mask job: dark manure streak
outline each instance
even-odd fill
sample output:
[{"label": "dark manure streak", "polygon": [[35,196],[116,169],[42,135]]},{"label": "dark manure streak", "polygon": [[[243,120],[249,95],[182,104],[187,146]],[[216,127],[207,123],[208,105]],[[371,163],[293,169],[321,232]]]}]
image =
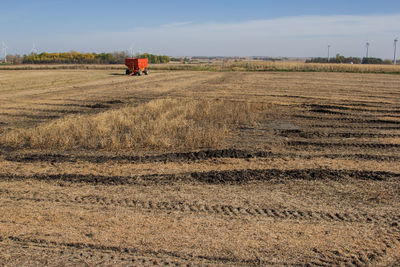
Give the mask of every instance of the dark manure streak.
[{"label": "dark manure streak", "polygon": [[267,151],[251,151],[232,149],[225,149],[221,150],[208,150],[193,152],[171,153],[157,155],[139,156],[120,156],[122,155],[115,156],[93,155],[95,156],[87,155],[48,154],[21,154],[11,155],[10,153],[6,153],[6,160],[18,162],[43,162],[47,161],[56,162],[75,162],[79,160],[95,163],[102,163],[112,161],[125,161],[133,163],[171,162],[182,161],[192,161],[219,158],[233,158],[244,159],[260,157],[260,158],[273,157],[279,157],[284,155],[274,153]]},{"label": "dark manure streak", "polygon": [[400,178],[400,174],[388,172],[360,171],[356,170],[344,170],[322,169],[305,169],[283,170],[274,169],[266,170],[254,170],[248,169],[246,170],[218,171],[192,173],[191,176],[194,180],[210,184],[227,183],[244,183],[254,181],[288,180],[290,179],[309,180],[336,180],[349,179],[372,180],[387,180],[393,178]]},{"label": "dark manure streak", "polygon": [[327,169],[301,169],[287,170],[269,169],[265,170],[257,169],[235,170],[223,171],[197,172],[182,174],[160,174],[129,176],[104,176],[89,174],[90,175],[74,174],[40,174],[28,175],[0,174],[0,180],[25,180],[29,179],[47,181],[59,181],[75,183],[101,184],[108,185],[151,184],[168,184],[176,182],[198,182],[208,184],[241,184],[258,181],[266,181],[305,180],[333,180],[337,181],[345,179],[374,180],[380,181],[395,178],[400,178],[400,174],[391,172],[375,171],[341,170]]},{"label": "dark manure streak", "polygon": [[[210,150],[194,152],[178,153],[172,153],[149,156],[125,156],[87,155],[59,154],[55,153],[45,154],[13,154],[11,150],[0,151],[0,155],[4,155],[5,160],[13,162],[57,162],[61,163],[66,162],[76,162],[81,161],[93,163],[119,162],[140,163],[171,162],[193,162],[202,160],[222,158],[251,159],[249,158],[300,158],[304,159],[323,158],[335,159],[336,158],[350,158],[380,161],[396,161],[400,160],[400,156],[393,155],[369,154],[318,154],[304,155],[292,153],[275,153],[268,151],[251,151],[231,149],[226,149],[224,150]],[[301,134],[301,130],[284,130],[282,134],[284,135]],[[304,143],[299,145],[305,145]]]}]

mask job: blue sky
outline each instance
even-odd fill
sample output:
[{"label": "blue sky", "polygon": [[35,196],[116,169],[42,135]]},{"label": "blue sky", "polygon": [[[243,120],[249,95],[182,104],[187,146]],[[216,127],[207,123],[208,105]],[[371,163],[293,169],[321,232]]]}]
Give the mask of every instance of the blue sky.
[{"label": "blue sky", "polygon": [[0,28],[0,40],[7,42],[9,53],[29,53],[34,41],[39,51],[66,51],[75,50],[84,52],[119,51],[133,48],[135,52],[148,52],[168,54],[174,56],[197,55],[248,56],[252,55],[271,56],[296,56],[300,57],[325,56],[328,43],[332,46],[332,53],[339,53],[349,56],[362,56],[365,42],[371,42],[370,55],[389,58],[393,55],[393,39],[400,35],[400,1],[361,1],[357,0],[315,1],[303,1],[213,0],[194,1],[184,0],[150,0],[144,1],[128,0],[80,0],[37,0],[33,1],[21,0],[0,0],[1,5]]}]

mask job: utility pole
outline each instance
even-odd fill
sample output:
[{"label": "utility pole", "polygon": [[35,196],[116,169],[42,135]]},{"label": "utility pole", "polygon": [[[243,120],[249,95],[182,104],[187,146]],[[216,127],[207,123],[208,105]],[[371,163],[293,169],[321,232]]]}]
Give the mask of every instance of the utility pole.
[{"label": "utility pole", "polygon": [[397,55],[396,56],[397,49],[397,45],[398,39],[397,37],[394,41],[394,62],[393,60],[395,66],[397,63],[396,59]]}]

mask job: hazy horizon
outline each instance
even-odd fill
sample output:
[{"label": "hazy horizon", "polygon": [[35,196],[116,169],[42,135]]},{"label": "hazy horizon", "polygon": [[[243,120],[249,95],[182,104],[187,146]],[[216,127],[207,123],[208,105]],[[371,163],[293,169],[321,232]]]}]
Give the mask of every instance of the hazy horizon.
[{"label": "hazy horizon", "polygon": [[240,56],[291,57],[298,58],[327,57],[327,46],[331,45],[330,55],[334,56],[338,53],[345,56],[364,57],[366,52],[365,43],[370,42],[369,56],[393,59],[393,40],[400,35],[400,3],[393,1],[354,1],[350,3],[340,0],[333,3],[323,3],[312,1],[283,1],[278,3],[267,1],[248,1],[244,6],[238,1],[221,1],[214,3],[208,0],[200,3],[188,3],[177,0],[166,3],[161,1],[148,1],[144,4],[138,1],[128,1],[122,0],[110,2],[104,1],[56,1],[40,0],[33,3],[26,0],[15,2],[6,0],[3,6],[3,14],[0,20],[0,41],[5,41],[8,47],[7,54],[30,54],[34,42],[38,52],[66,52],[70,51],[93,52],[133,51],[139,53],[147,52],[172,56]]}]

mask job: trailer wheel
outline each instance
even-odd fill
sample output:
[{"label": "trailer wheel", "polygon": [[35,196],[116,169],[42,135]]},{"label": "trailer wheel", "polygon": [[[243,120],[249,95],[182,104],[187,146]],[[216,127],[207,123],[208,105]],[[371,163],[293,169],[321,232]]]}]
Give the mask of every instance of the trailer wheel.
[{"label": "trailer wheel", "polygon": [[145,75],[148,75],[149,71],[148,73],[148,69],[145,69],[144,72]]},{"label": "trailer wheel", "polygon": [[139,69],[137,73],[138,76],[141,76],[142,75],[142,71]]},{"label": "trailer wheel", "polygon": [[126,75],[129,75],[130,74],[130,70],[128,69],[126,69]]}]

